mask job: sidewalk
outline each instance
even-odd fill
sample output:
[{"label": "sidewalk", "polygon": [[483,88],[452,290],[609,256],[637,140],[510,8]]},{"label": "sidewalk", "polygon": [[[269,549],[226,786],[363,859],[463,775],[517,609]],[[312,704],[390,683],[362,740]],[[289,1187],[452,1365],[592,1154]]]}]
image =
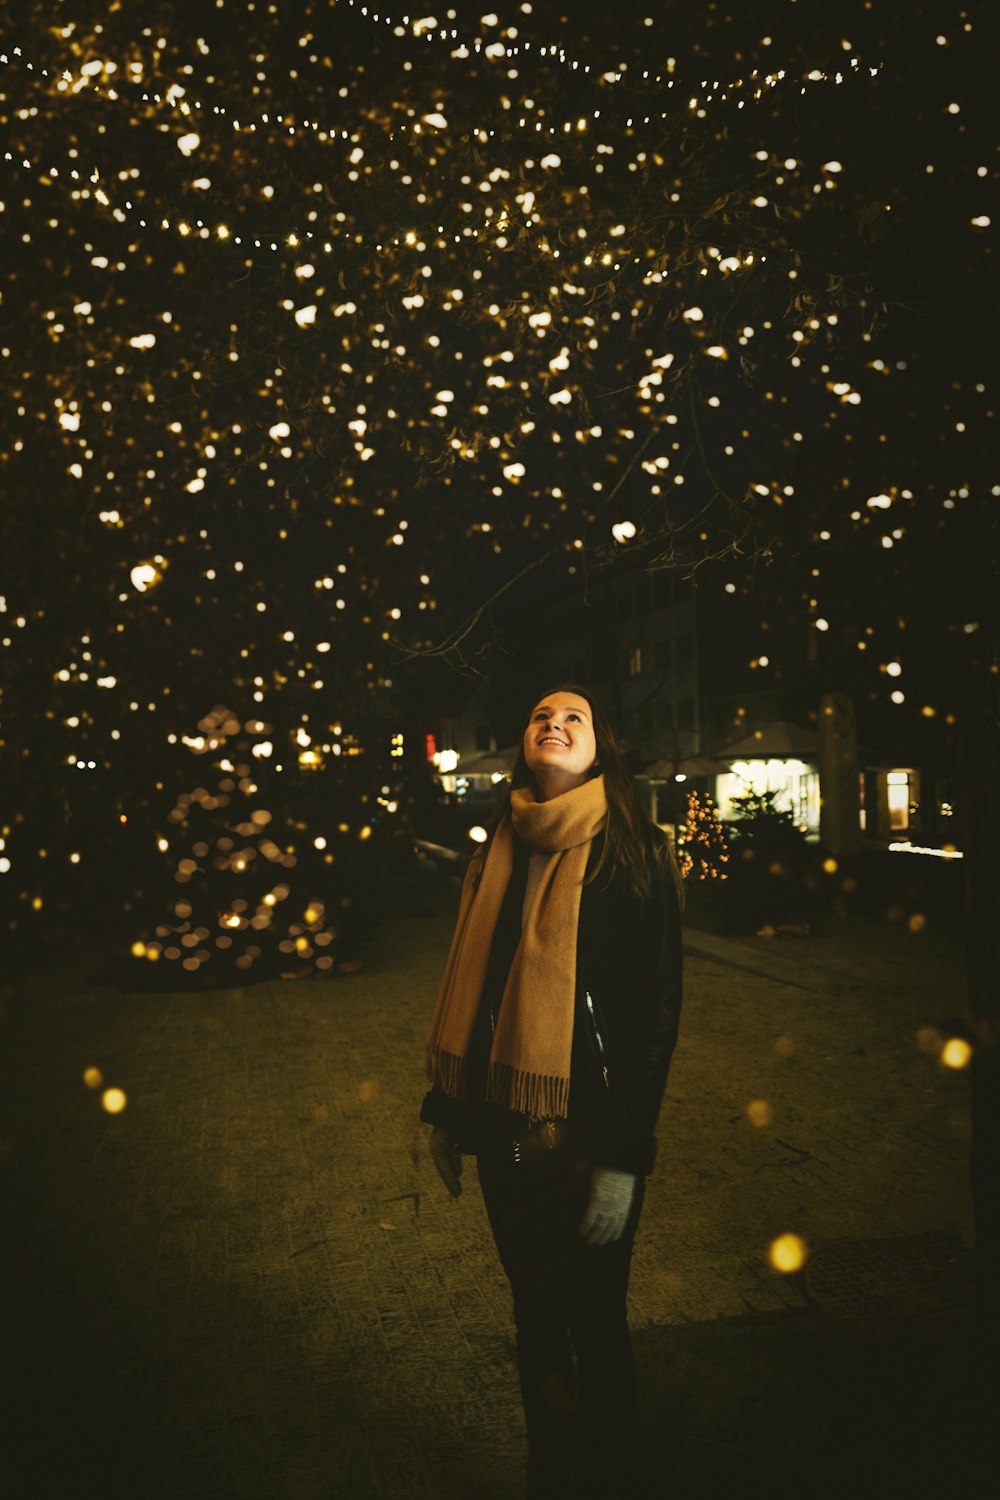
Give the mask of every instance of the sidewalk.
[{"label": "sidewalk", "polygon": [[[431,1497],[513,1500],[522,1493],[522,1434],[506,1284],[497,1264],[469,1160],[458,1203],[438,1186],[419,1123],[423,1042],[450,936],[453,895],[413,886],[399,892],[412,913],[387,922],[362,974],[336,981],[283,982],[189,996],[124,994],[86,982],[108,954],[99,940],[49,957],[4,1001],[3,1042],[8,1064],[3,1169],[16,1194],[15,1360],[22,1398],[10,1499],[312,1500]],[[955,1450],[926,1440],[958,1417],[968,1299],[968,1077],[941,1066],[925,1034],[963,1013],[961,957],[944,936],[879,928],[799,941],[734,940],[687,933],[686,1009],[635,1259],[631,1304],[651,1493],[677,1500],[755,1490],[813,1495],[976,1494],[957,1482]],[[792,1231],[813,1251],[803,1276],[781,1277],[766,1262],[769,1242]],[[124,1112],[110,1116],[82,1076],[92,1066],[128,1096]],[[770,1106],[770,1124],[754,1126],[746,1108],[755,1099]]]}]

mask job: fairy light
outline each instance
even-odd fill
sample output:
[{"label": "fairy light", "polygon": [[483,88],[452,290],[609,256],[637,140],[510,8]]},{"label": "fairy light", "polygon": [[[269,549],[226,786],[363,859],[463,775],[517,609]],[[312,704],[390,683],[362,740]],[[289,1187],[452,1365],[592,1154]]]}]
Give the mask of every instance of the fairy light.
[{"label": "fairy light", "polygon": [[730,859],[729,842],[713,799],[706,794],[691,789],[686,795],[684,823],[677,830],[677,856],[680,873],[687,880],[720,882],[728,878],[726,867]]},{"label": "fairy light", "polygon": [[[832,193],[845,208],[856,190],[851,153],[834,127],[815,154],[721,140],[739,109],[769,131],[801,89],[871,80],[874,71],[846,53],[834,68],[749,66],[741,77],[588,57],[491,23],[456,29],[345,4],[393,46],[405,87],[376,90],[361,114],[350,58],[339,59],[332,89],[303,71],[284,103],[284,76],[218,80],[200,38],[193,67],[142,42],[143,62],[97,39],[62,35],[65,71],[32,57],[28,34],[2,55],[5,84],[24,95],[6,108],[7,229],[27,237],[37,275],[10,289],[25,308],[27,339],[6,361],[19,389],[3,460],[15,482],[33,466],[80,510],[80,555],[107,568],[109,583],[48,658],[45,621],[25,593],[0,614],[0,638],[12,661],[44,662],[60,734],[59,763],[83,783],[145,763],[143,753],[222,754],[195,726],[206,710],[194,687],[223,637],[247,700],[277,722],[248,752],[270,784],[364,760],[364,744],[310,722],[332,693],[350,724],[383,689],[396,641],[420,648],[438,636],[432,616],[454,587],[453,551],[468,579],[484,559],[501,569],[520,546],[643,555],[666,525],[711,554],[714,517],[702,536],[692,520],[706,499],[699,444],[718,484],[782,521],[812,499],[787,484],[781,448],[811,434],[803,419],[776,420],[798,391],[823,397],[818,434],[852,433],[851,418],[873,408],[872,384],[900,380],[897,353],[872,343],[865,362],[827,354],[846,304],[791,256],[792,237],[769,209],[806,217]],[[895,570],[914,544],[903,469],[858,463],[854,490],[826,499],[821,534],[842,549],[859,537]],[[723,179],[749,178],[709,215],[689,262],[647,214],[654,196],[681,225],[701,187],[697,170],[681,181],[659,142],[664,122],[694,135]],[[936,708],[892,630],[881,627],[864,660],[906,665],[900,716]],[[834,580],[823,574],[796,603],[823,631],[841,632]],[[0,871],[12,888],[27,869],[21,832],[6,832]],[[174,861],[195,857],[170,829],[153,831],[148,847]],[[806,301],[788,317],[765,279],[786,277]],[[154,688],[143,658],[170,642],[176,653]],[[939,514],[964,506],[960,473],[931,502]],[[306,827],[299,845],[340,858],[334,836]],[[752,431],[766,429],[777,457],[751,465]],[[507,102],[470,104],[463,89],[483,81]],[[57,863],[84,874],[90,856],[62,843]],[[726,606],[744,587],[704,574]],[[949,431],[974,432],[972,412],[954,410]],[[399,798],[386,792],[367,810],[388,818]],[[140,957],[173,967],[150,937]],[[354,808],[347,818],[353,845],[366,823]],[[240,300],[251,276],[258,324]],[[756,381],[738,394],[743,360]],[[308,747],[293,737],[310,716]],[[615,485],[640,447],[621,495]],[[279,169],[255,170],[266,151]]]},{"label": "fairy light", "polygon": [[[175,83],[163,92],[147,91],[138,79],[122,78],[125,89],[136,88],[138,100],[148,106],[180,111],[186,118],[194,114],[212,115],[229,123],[233,131],[250,135],[279,133],[291,137],[313,134],[319,142],[355,142],[357,129],[324,127],[305,119],[297,124],[288,120],[286,112],[265,112],[251,121],[241,121],[220,105],[209,106],[189,96],[186,87]],[[703,79],[699,87],[706,92],[688,99],[688,108],[705,118],[705,104],[728,101],[745,88],[755,102],[787,78],[784,70],[761,77],[755,72],[724,85]],[[275,251],[316,238],[313,230],[285,231],[280,237],[250,233],[244,238],[253,248]],[[88,63],[71,90],[75,93],[84,88],[113,102],[126,102],[117,87],[106,86],[97,79],[103,65]],[[193,231],[200,237],[231,238],[226,224],[208,225],[197,219],[194,226],[164,218],[159,227],[188,237]],[[27,60],[18,44],[9,53],[0,53],[0,65],[22,64],[40,77],[54,81],[58,90],[73,82],[65,72],[57,80],[53,71]],[[432,130],[447,129],[447,119],[439,112],[431,112],[419,120],[405,119],[394,122],[396,130],[419,132],[426,123]],[[559,137],[573,128],[573,122],[544,123],[539,117],[531,121],[519,115],[517,126]],[[805,85],[844,81],[844,73],[812,68],[800,82],[800,94],[806,92]],[[585,75],[592,73],[590,64],[581,66],[559,49],[537,48],[538,58],[554,58]],[[175,138],[179,151],[186,157],[196,153],[203,142],[197,131],[189,130]],[[644,69],[638,77],[645,89],[673,90],[675,80],[667,75],[651,75]],[[596,109],[591,114],[577,117],[574,125],[580,131],[600,122],[603,111]],[[640,117],[643,125],[659,126],[671,118],[670,109]],[[881,66],[863,68],[858,59],[852,57],[849,71],[877,78]],[[617,73],[601,75],[604,82],[620,82],[627,76],[627,67]],[[485,141],[495,138],[497,129],[480,127],[476,134]],[[474,54],[488,57],[490,49],[479,40],[471,47]],[[105,187],[95,189],[94,197],[110,206]],[[116,205],[114,215],[124,220],[129,216],[125,209]],[[43,170],[26,157],[21,164],[36,171]],[[626,120],[630,131],[640,125],[639,117]],[[392,28],[400,36],[409,24],[408,20]],[[75,168],[69,168],[70,178],[79,181]],[[198,179],[199,186],[210,186],[210,179]],[[48,168],[50,175],[59,175],[57,166]],[[558,155],[545,159],[559,165]],[[830,163],[830,170],[840,170],[839,163]],[[146,220],[138,218],[139,227],[147,228]],[[471,56],[467,48],[455,56]],[[244,237],[236,236],[233,243],[242,244]],[[332,247],[324,246],[324,253],[332,254]],[[5,160],[15,159],[8,151]],[[520,50],[533,51],[528,44]],[[115,64],[103,64],[115,71]]]}]

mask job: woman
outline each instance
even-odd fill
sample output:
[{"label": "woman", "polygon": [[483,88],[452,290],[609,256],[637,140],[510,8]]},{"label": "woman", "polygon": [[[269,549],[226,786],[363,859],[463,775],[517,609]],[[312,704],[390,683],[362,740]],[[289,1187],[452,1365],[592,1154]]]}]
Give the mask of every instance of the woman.
[{"label": "woman", "polygon": [[589,693],[574,685],[549,691],[533,708],[490,842],[471,861],[427,1050],[430,1088],[420,1117],[431,1126],[430,1153],[449,1192],[459,1196],[462,1153],[475,1154],[487,1215],[513,1293],[519,1373],[528,1435],[529,1497],[634,1494],[628,1476],[635,1375],[625,1307],[631,1252],[654,1148],[653,1134],[676,1036],[681,999],[681,951],[677,886],[667,841],[641,810],[607,718]]}]

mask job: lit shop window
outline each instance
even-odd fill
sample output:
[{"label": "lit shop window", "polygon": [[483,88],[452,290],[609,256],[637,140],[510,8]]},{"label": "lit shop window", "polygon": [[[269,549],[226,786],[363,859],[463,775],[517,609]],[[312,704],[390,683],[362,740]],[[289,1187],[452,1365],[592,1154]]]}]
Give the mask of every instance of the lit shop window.
[{"label": "lit shop window", "polygon": [[894,831],[904,830],[909,827],[910,815],[910,774],[906,771],[892,771],[887,773],[887,788],[890,828]]}]

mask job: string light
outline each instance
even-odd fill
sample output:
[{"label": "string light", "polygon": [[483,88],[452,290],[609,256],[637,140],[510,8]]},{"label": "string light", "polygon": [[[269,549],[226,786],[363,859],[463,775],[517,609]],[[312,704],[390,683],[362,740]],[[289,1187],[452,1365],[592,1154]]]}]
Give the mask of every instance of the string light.
[{"label": "string light", "polygon": [[[126,89],[134,90],[139,101],[148,105],[165,106],[187,117],[198,113],[228,122],[235,133],[276,133],[290,137],[312,134],[322,143],[336,142],[357,143],[360,127],[347,128],[289,119],[287,110],[262,112],[257,118],[242,121],[221,105],[209,105],[188,95],[186,86],[174,83],[162,92],[147,91],[138,80],[126,77],[121,80]],[[688,96],[686,110],[698,114],[711,104],[728,101],[747,90],[753,103],[761,100],[766,93],[789,80],[785,70],[760,76],[756,72],[725,84],[700,80],[701,93]],[[601,108],[575,115],[575,119],[550,122],[519,113],[502,131],[495,126],[478,126],[473,134],[484,143],[515,128],[558,138],[576,130],[591,128],[602,120]],[[57,89],[69,88],[72,93],[86,91],[114,103],[124,102],[125,96],[115,87],[100,83],[94,75],[73,80],[67,72],[57,77],[51,70],[25,59],[20,45],[0,55],[0,65],[13,66],[18,62],[41,77],[54,81]],[[432,131],[447,128],[447,120],[437,112],[418,117],[411,110],[411,117],[397,119],[390,134],[410,132],[418,136],[428,125]],[[798,82],[800,95],[816,84],[842,85],[846,76],[841,70],[831,73],[814,68],[792,81]],[[624,123],[629,130],[642,125],[659,127],[677,117],[679,110],[667,110],[628,117]],[[675,88],[674,77],[641,73],[642,86],[658,92]],[[847,72],[877,79],[883,65],[869,66],[852,57]],[[178,138],[179,148],[188,154],[197,149],[200,137],[191,132]],[[554,58],[576,68],[560,50],[536,48],[539,59]],[[601,75],[607,83],[624,81],[627,68],[616,75]],[[486,47],[474,44],[473,53],[486,52]],[[839,164],[833,162],[829,170],[839,170]],[[581,70],[589,74],[592,70],[588,64]]]},{"label": "string light", "polygon": [[[18,282],[26,338],[7,361],[12,434],[2,458],[13,487],[35,465],[53,494],[72,496],[84,558],[102,558],[107,597],[49,653],[52,617],[20,595],[0,607],[1,648],[51,684],[60,760],[86,786],[141,760],[136,747],[193,749],[196,688],[224,619],[230,673],[256,705],[288,705],[280,727],[252,753],[275,776],[311,776],[364,759],[361,742],[310,722],[308,746],[293,737],[332,691],[346,720],[385,687],[391,651],[430,648],[438,636],[432,616],[456,585],[448,553],[464,556],[458,581],[541,554],[727,557],[741,585],[702,575],[726,602],[745,596],[737,536],[719,513],[791,518],[811,506],[808,530],[899,569],[913,550],[916,520],[966,506],[963,470],[913,518],[903,473],[852,455],[821,500],[792,487],[792,443],[862,436],[853,408],[881,417],[875,383],[903,381],[897,352],[872,344],[861,367],[848,329],[844,355],[823,368],[840,319],[857,312],[853,292],[831,290],[837,258],[795,263],[802,224],[829,196],[859,191],[836,125],[810,168],[799,145],[723,140],[735,110],[759,103],[760,137],[780,134],[782,100],[877,74],[853,56],[833,71],[794,66],[688,79],[615,61],[613,68],[522,37],[464,36],[349,4],[411,57],[441,55],[441,84],[416,105],[401,91],[373,90],[363,110],[344,85],[340,121],[332,91],[270,73],[271,106],[236,107],[213,77],[152,85],[121,60],[87,57],[98,41],[71,40],[72,72],[40,67],[27,42],[2,54],[7,79],[25,88],[24,109],[8,108],[6,225],[29,249],[37,274]],[[826,572],[788,606],[840,636],[842,603]],[[3,829],[0,873],[30,903],[24,831]],[[128,652],[157,637],[182,644],[155,687]],[[496,110],[477,91],[497,62],[531,72]],[[902,649],[890,622],[871,644],[871,672]],[[581,85],[544,113],[534,101],[557,76]],[[676,146],[662,147],[664,125],[701,151],[681,172]],[[929,695],[914,682],[898,712],[927,711]],[[820,400],[811,427],[782,406]],[[393,787],[372,804],[381,818],[400,805]],[[279,162],[272,177],[254,176],[265,150]],[[373,825],[350,815],[351,841]],[[173,854],[157,829],[148,847]],[[427,554],[442,558],[431,586]]]}]

